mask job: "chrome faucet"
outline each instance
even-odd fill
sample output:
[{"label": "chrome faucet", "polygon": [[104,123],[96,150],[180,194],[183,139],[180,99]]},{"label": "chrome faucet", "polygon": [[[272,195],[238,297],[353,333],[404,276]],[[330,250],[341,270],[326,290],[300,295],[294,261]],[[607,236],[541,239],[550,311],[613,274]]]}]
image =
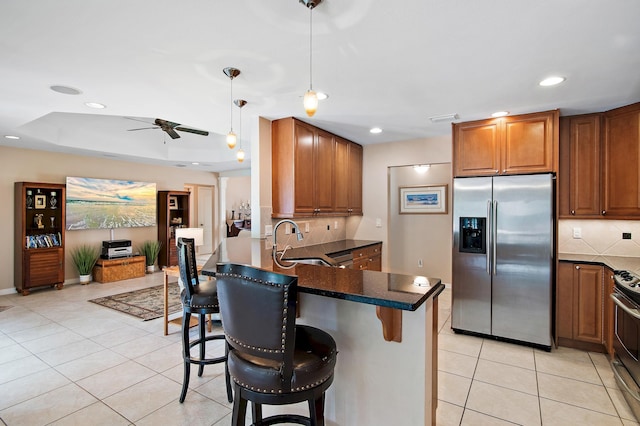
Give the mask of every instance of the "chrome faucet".
[{"label": "chrome faucet", "polygon": [[278,263],[277,254],[277,231],[280,225],[287,223],[291,224],[294,228],[296,233],[297,239],[299,241],[303,240],[303,236],[297,223],[292,220],[288,219],[283,219],[276,224],[273,229],[273,240],[272,255],[274,260]]}]

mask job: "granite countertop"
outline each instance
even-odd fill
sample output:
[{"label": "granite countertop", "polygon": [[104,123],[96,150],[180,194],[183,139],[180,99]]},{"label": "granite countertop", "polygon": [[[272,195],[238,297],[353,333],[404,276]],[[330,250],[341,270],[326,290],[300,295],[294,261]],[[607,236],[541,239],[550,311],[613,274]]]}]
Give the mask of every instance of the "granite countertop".
[{"label": "granite countertop", "polygon": [[558,253],[557,259],[562,262],[571,262],[591,264],[606,266],[614,270],[628,270],[636,273],[640,273],[640,257],[624,256],[613,256],[609,255],[587,254],[563,253]]},{"label": "granite countertop", "polygon": [[[298,264],[290,269],[280,269],[274,262],[271,255],[271,241],[248,238],[228,238],[223,241],[203,267],[202,272],[205,275],[215,276],[216,263],[236,263],[249,265],[263,269],[298,276],[298,287],[300,292],[409,311],[416,311],[429,297],[435,297],[445,288],[440,279],[375,271],[348,269],[306,264]],[[353,240],[343,240],[335,242],[290,249],[297,258],[316,258],[377,244],[381,241]],[[418,281],[423,285],[417,285],[413,283]],[[294,257],[288,253],[288,257]]]}]

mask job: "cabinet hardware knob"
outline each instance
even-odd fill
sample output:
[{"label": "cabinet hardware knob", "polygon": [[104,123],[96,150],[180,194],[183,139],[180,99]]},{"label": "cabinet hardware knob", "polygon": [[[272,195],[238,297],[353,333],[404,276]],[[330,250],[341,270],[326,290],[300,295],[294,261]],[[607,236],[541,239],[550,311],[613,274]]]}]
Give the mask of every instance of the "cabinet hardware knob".
[{"label": "cabinet hardware knob", "polygon": [[605,215],[606,213],[606,211],[604,210],[602,210],[602,215]]},{"label": "cabinet hardware knob", "polygon": [[580,266],[578,265],[574,267],[578,270],[580,269]]},{"label": "cabinet hardware knob", "polygon": [[571,214],[574,215],[575,215],[575,210],[571,210]]}]

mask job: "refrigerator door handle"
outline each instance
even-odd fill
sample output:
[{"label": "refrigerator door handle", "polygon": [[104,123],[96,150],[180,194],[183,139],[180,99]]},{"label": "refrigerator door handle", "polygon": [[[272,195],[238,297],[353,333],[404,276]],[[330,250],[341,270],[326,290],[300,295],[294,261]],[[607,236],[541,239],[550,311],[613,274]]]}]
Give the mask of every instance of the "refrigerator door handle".
[{"label": "refrigerator door handle", "polygon": [[492,271],[494,276],[497,275],[497,231],[498,209],[498,201],[494,199],[493,204],[493,212],[492,227],[491,229],[493,234],[492,239]]},{"label": "refrigerator door handle", "polygon": [[492,205],[491,200],[487,200],[487,222],[488,220],[487,244],[488,246],[486,250],[486,270],[488,275],[492,275],[491,266],[491,257],[492,237]]}]

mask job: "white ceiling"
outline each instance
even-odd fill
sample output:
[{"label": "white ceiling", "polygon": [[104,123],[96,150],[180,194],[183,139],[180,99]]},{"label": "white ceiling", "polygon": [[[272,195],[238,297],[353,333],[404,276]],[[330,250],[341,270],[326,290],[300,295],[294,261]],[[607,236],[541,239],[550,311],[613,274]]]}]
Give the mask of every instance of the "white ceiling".
[{"label": "white ceiling", "polygon": [[[640,0],[402,0],[326,0],[313,11],[313,88],[330,94],[313,118],[307,119],[302,108],[302,96],[309,84],[309,11],[296,0],[115,0],[105,1],[69,0],[2,0],[0,11],[0,135],[20,135],[18,142],[0,138],[0,144],[171,165],[183,164],[204,170],[221,171],[248,167],[249,161],[239,165],[223,140],[230,127],[230,81],[221,70],[232,65],[243,72],[233,82],[233,97],[249,101],[242,111],[241,135],[246,152],[255,117],[277,118],[295,116],[361,144],[396,141],[450,134],[450,122],[432,123],[428,117],[457,113],[461,122],[489,117],[492,112],[505,109],[514,114],[560,108],[562,116],[599,111],[640,101]],[[174,141],[160,130],[126,131],[146,125],[123,117],[151,122],[157,117],[211,132],[207,137],[184,133]],[[557,87],[541,87],[536,83],[552,73],[568,78]],[[52,85],[66,85],[83,91],[78,95],[64,95],[48,89]],[[101,110],[87,108],[84,102],[101,102],[108,108]],[[239,109],[234,106],[234,130],[239,133]],[[384,132],[374,136],[367,131],[376,125]]]}]

